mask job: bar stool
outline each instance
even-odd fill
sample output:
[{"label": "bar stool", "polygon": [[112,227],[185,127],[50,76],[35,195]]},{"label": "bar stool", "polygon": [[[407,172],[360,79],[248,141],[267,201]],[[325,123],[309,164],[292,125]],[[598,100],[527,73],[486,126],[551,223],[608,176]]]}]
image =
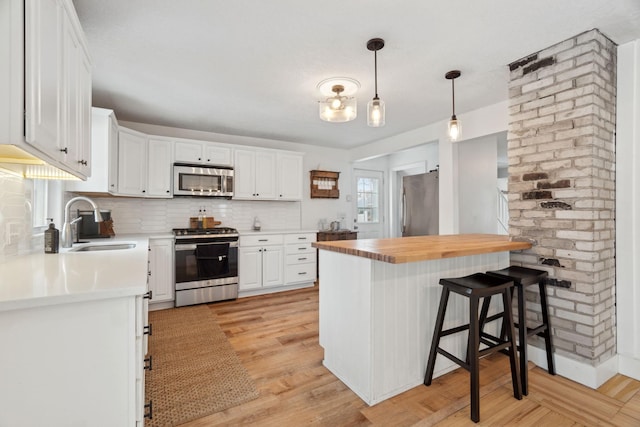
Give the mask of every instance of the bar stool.
[{"label": "bar stool", "polygon": [[[439,283],[443,288],[436,320],[433,337],[424,380],[424,385],[429,386],[432,382],[436,356],[439,353],[470,372],[471,420],[478,423],[480,418],[479,403],[479,360],[483,357],[505,349],[509,349],[512,381],[514,396],[518,400],[522,399],[518,369],[515,333],[511,305],[511,291],[513,287],[513,281],[480,273],[476,273],[465,277],[440,279]],[[490,300],[493,295],[501,295],[505,310],[500,314],[503,320],[502,325],[508,339],[505,341],[502,337],[496,337],[483,332],[478,314],[480,297],[485,301]],[[446,330],[442,330],[449,297],[451,292],[461,295],[469,299],[469,323]],[[438,346],[442,337],[461,332],[469,329],[466,362],[460,359]],[[481,343],[490,346],[480,350]]]},{"label": "bar stool", "polygon": [[[549,374],[555,375],[555,368],[553,356],[553,346],[548,311],[548,305],[545,281],[548,275],[546,271],[517,266],[511,266],[509,267],[495,271],[488,271],[487,274],[495,277],[513,281],[518,295],[518,323],[514,323],[518,330],[518,348],[520,360],[520,370],[522,389],[523,395],[528,395],[528,372],[527,365],[528,361],[527,348],[528,337],[536,335],[544,338],[548,370]],[[526,320],[526,308],[525,287],[538,284],[540,299],[542,319],[542,324],[534,328],[528,328]],[[486,311],[483,304],[483,312],[486,318]]]}]

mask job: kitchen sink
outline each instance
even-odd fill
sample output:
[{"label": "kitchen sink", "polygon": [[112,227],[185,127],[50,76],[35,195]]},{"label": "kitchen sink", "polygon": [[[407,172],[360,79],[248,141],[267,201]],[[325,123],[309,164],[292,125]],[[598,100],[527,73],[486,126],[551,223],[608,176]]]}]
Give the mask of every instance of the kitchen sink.
[{"label": "kitchen sink", "polygon": [[72,251],[76,252],[99,251],[118,250],[131,249],[136,247],[136,243],[115,243],[113,244],[102,244],[88,245],[72,249]]}]

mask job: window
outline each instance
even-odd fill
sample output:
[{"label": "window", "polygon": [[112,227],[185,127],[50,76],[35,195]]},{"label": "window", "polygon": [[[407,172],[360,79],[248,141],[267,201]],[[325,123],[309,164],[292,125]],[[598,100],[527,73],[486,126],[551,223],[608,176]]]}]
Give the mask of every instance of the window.
[{"label": "window", "polygon": [[380,181],[378,178],[364,177],[357,177],[357,223],[379,223],[379,205]]}]

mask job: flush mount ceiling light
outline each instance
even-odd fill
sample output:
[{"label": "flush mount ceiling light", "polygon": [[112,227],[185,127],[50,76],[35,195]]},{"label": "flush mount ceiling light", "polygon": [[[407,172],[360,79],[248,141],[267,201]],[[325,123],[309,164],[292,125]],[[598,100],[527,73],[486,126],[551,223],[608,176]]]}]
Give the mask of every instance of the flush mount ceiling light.
[{"label": "flush mount ceiling light", "polygon": [[452,84],[452,114],[451,118],[448,123],[448,132],[449,140],[453,142],[457,141],[460,136],[461,132],[461,128],[460,123],[457,119],[455,112],[455,97],[454,80],[459,77],[460,77],[461,73],[459,70],[453,70],[445,73],[445,78],[451,80]]},{"label": "flush mount ceiling light", "polygon": [[377,51],[382,49],[384,46],[384,40],[380,38],[369,39],[367,43],[367,49],[374,52],[374,68],[375,90],[375,96],[367,105],[367,125],[373,127],[380,127],[385,125],[385,106],[384,101],[381,100],[378,95],[377,82]]},{"label": "flush mount ceiling light", "polygon": [[343,78],[332,78],[321,81],[317,86],[320,94],[326,98],[319,102],[319,115],[322,120],[330,122],[347,122],[355,119],[357,115],[357,101],[354,95],[360,87],[360,83],[354,79],[342,77]]}]

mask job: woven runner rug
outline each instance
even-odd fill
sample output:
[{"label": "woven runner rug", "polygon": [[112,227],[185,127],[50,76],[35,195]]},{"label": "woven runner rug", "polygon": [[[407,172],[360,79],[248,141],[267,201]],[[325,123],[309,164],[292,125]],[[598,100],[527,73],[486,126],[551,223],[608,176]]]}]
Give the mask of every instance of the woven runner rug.
[{"label": "woven runner rug", "polygon": [[205,305],[199,305],[149,312],[149,320],[152,325],[152,334],[149,338],[149,353],[152,357],[152,370],[146,371],[145,386],[145,402],[153,400],[153,418],[145,421],[145,425],[154,427],[167,426],[175,426],[237,405],[257,398],[259,394],[254,383],[243,366],[224,333],[217,324],[209,308]]}]

